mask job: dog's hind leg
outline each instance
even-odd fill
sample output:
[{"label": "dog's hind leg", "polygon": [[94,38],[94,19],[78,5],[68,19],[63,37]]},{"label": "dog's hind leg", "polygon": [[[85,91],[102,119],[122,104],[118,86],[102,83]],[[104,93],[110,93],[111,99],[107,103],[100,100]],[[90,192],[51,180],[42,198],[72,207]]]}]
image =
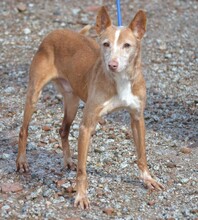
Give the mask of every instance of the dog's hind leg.
[{"label": "dog's hind leg", "polygon": [[45,54],[40,53],[42,52],[37,52],[33,60],[30,70],[29,82],[26,100],[24,114],[22,127],[21,127],[19,135],[18,149],[18,153],[16,163],[17,171],[24,170],[25,172],[28,171],[28,164],[26,158],[26,148],[28,133],[28,128],[35,106],[37,102],[42,89],[49,81],[55,77],[55,70],[54,66],[50,65],[49,59],[46,58]]},{"label": "dog's hind leg", "polygon": [[79,100],[78,96],[74,95],[72,92],[72,90],[69,84],[70,83],[65,80],[61,79],[57,79],[59,80],[55,80],[56,86],[57,84],[58,89],[62,94],[63,95],[64,109],[64,115],[61,128],[60,128],[59,132],[61,139],[63,152],[64,162],[64,167],[74,170],[76,167],[72,160],[69,144],[68,138],[70,129],[70,127],[76,115],[78,107],[79,101]]}]

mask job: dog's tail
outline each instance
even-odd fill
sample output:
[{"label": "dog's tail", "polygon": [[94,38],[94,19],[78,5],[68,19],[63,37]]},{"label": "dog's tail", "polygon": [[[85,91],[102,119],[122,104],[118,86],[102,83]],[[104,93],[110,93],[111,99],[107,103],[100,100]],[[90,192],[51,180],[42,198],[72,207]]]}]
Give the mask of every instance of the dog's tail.
[{"label": "dog's tail", "polygon": [[80,34],[84,35],[88,35],[89,32],[92,27],[90,26],[92,25],[86,25],[86,26],[82,28],[79,32]]}]

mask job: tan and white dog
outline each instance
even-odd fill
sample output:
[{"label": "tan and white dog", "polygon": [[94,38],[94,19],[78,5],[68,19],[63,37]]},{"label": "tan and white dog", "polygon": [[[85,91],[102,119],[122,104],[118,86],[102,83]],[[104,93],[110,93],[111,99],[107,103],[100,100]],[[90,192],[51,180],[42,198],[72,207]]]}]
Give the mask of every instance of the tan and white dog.
[{"label": "tan and white dog", "polygon": [[129,111],[131,118],[131,125],[138,158],[138,166],[140,170],[140,175],[148,189],[160,189],[164,187],[161,184],[156,182],[150,175],[147,165],[145,146],[145,129],[143,112],[145,107],[146,97],[146,90],[141,68],[141,41],[146,29],[146,15],[144,11],[140,10],[131,22],[128,27],[119,27],[113,26],[105,7],[101,7],[98,13],[96,21],[96,29],[99,39],[99,45],[92,39],[83,35],[84,31],[78,33],[68,30],[56,30],[49,34],[43,41],[33,59],[30,69],[30,76],[25,108],[23,124],[20,131],[19,138],[18,156],[16,161],[17,169],[27,171],[28,167],[26,156],[26,148],[28,132],[28,126],[41,90],[49,81],[53,81],[57,86],[63,96],[64,102],[64,117],[60,132],[65,166],[69,167],[73,167],[73,162],[71,156],[68,140],[69,131],[76,114],[78,108],[79,98],[86,103],[83,114],[83,118],[80,126],[78,142],[77,188],[77,194],[74,205],[85,209],[89,207],[89,202],[86,191],[88,186],[86,170],[86,163],[91,134],[101,116],[114,110],[125,108]]}]

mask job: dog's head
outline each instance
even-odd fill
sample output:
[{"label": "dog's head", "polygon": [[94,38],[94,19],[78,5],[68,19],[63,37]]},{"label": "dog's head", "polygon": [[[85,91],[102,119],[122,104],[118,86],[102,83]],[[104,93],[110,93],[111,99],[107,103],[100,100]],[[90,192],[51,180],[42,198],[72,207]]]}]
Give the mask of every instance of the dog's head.
[{"label": "dog's head", "polygon": [[98,13],[96,20],[96,31],[99,36],[99,41],[101,49],[101,53],[105,70],[107,72],[114,76],[120,73],[127,72],[127,70],[133,62],[137,57],[140,52],[140,43],[143,36],[146,30],[146,16],[145,12],[141,10],[137,12],[137,13],[131,22],[128,27],[117,27],[113,25],[109,16],[105,8],[106,7],[101,7]]}]

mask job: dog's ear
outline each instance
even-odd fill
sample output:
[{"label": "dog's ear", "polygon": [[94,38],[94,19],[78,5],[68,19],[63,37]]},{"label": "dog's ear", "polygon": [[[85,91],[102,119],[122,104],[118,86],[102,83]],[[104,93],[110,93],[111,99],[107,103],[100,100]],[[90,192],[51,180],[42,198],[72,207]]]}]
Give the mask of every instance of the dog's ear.
[{"label": "dog's ear", "polygon": [[146,30],[146,14],[143,10],[139,10],[131,22],[129,26],[129,27],[133,32],[137,39],[141,40],[144,35],[144,34]]},{"label": "dog's ear", "polygon": [[111,25],[111,21],[110,17],[107,12],[106,8],[103,6],[99,9],[96,20],[96,24],[95,28],[97,33],[99,34],[104,30]]}]

